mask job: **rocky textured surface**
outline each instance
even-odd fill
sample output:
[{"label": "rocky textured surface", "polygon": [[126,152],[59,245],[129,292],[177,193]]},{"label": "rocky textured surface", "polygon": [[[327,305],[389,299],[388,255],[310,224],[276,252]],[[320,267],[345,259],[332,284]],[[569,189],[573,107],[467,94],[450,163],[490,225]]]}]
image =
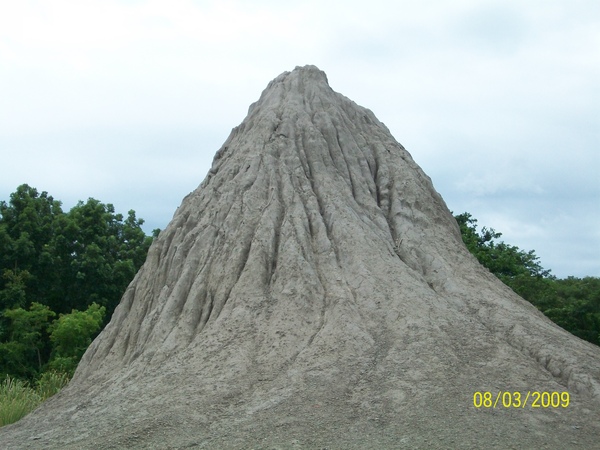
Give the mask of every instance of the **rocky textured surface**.
[{"label": "rocky textured surface", "polygon": [[[595,448],[600,434],[600,349],[561,330],[480,266],[464,248],[456,223],[432,183],[373,113],[330,89],[325,74],[311,65],[284,73],[272,81],[216,155],[212,168],[200,187],[184,199],[170,223],[152,246],[146,262],[128,288],[110,323],[88,349],[69,387],[19,423],[0,429],[2,448],[272,448]],[[544,392],[570,392],[568,408],[532,408],[532,398],[526,408],[473,408],[475,391]]]}]

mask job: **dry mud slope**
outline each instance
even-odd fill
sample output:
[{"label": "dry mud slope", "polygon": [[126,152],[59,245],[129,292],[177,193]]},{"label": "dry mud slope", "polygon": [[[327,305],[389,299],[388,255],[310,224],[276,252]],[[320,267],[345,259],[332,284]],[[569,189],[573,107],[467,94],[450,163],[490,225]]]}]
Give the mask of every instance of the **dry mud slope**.
[{"label": "dry mud slope", "polygon": [[[479,265],[465,249],[455,221],[429,179],[373,113],[330,89],[325,74],[312,65],[284,73],[272,81],[216,155],[211,171],[198,189],[185,198],[168,226],[152,246],[146,262],[128,288],[109,325],[88,349],[69,387],[19,423],[0,429],[1,448],[102,449],[125,448],[306,449],[600,448],[600,349],[558,328]],[[473,407],[473,393],[522,392],[522,403],[528,391],[570,393],[569,407],[533,408],[533,396],[523,408],[483,408]]]}]

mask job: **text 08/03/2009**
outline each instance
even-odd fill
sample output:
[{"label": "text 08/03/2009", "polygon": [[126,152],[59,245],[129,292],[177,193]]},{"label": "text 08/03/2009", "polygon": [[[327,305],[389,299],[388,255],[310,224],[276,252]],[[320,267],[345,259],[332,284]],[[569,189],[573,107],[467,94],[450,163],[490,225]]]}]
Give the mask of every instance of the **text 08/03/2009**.
[{"label": "text 08/03/2009", "polygon": [[568,392],[550,392],[528,391],[526,393],[505,391],[499,391],[495,396],[492,392],[486,391],[482,392],[478,391],[473,394],[473,404],[475,408],[523,408],[527,407],[536,408],[568,408],[570,401],[570,396]]}]

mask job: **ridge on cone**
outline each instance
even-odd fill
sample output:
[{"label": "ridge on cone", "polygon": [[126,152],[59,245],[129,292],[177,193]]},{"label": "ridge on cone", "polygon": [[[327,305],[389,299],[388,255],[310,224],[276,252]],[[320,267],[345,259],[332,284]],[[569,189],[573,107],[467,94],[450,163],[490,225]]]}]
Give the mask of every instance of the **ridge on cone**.
[{"label": "ridge on cone", "polygon": [[[0,429],[0,440],[9,448],[477,448],[495,445],[501,448],[594,448],[600,431],[600,349],[563,331],[478,264],[463,245],[457,224],[432,182],[372,112],[331,89],[324,71],[305,65],[274,78],[216,154],[209,174],[196,190],[187,196],[151,247],[146,261],[128,288],[108,325],[87,350],[69,386],[19,423]],[[476,405],[477,394],[495,402]]]}]

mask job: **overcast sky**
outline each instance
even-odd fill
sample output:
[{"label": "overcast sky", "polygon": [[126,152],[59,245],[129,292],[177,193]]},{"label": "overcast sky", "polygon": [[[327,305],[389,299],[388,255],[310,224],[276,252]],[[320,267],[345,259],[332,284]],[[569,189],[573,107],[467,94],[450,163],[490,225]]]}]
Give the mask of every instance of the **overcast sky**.
[{"label": "overcast sky", "polygon": [[167,226],[181,200],[202,182],[218,149],[271,79],[297,65],[314,64],[326,72],[332,88],[373,111],[430,177],[452,211],[469,212],[483,224],[503,233],[502,239],[525,250],[535,250],[543,266],[558,276],[600,276],[600,4],[595,0],[326,1],[116,1],[53,1],[0,0],[0,199],[6,200],[19,184],[27,183],[62,200],[65,210],[89,196],[114,205],[119,213],[134,209],[146,222],[146,231]]}]

